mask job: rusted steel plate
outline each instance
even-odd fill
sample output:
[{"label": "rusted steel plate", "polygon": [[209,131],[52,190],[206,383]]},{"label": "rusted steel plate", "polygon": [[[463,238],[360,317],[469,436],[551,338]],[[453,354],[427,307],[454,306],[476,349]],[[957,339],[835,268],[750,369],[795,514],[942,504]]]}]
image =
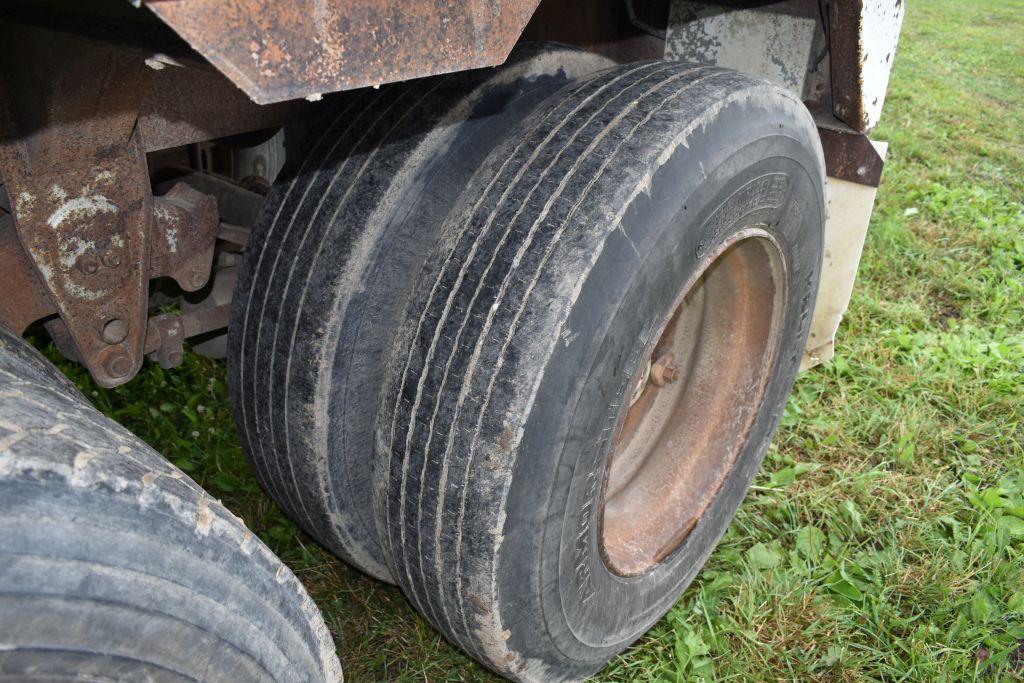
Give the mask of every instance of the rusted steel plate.
[{"label": "rusted steel plate", "polygon": [[141,365],[148,295],[148,235],[153,213],[147,166],[135,125],[148,70],[142,63],[85,41],[55,40],[42,43],[9,26],[3,27],[0,43],[0,63],[4,65],[0,114],[0,167],[12,206],[19,242],[69,330],[78,355],[100,385],[113,387],[130,379]]},{"label": "rusted steel plate", "polygon": [[871,187],[878,187],[884,164],[883,160],[866,135],[855,130],[841,130],[818,125],[818,130],[822,145],[826,168],[826,174],[831,177]]},{"label": "rusted steel plate", "polygon": [[192,292],[201,289],[209,279],[219,226],[216,198],[195,190],[184,183],[178,183],[165,195],[154,199],[155,222],[151,240],[150,263],[150,277],[172,277],[185,292]]},{"label": "rusted steel plate", "polygon": [[249,96],[220,73],[206,65],[202,68],[190,65],[182,66],[165,66],[151,74],[148,90],[141,103],[137,128],[143,149],[148,152],[255,130],[277,127],[308,114],[315,105],[301,100],[262,107],[253,103]]},{"label": "rusted steel plate", "polygon": [[6,326],[17,334],[22,334],[29,325],[36,320],[54,313],[56,309],[17,239],[13,219],[8,215],[2,215],[0,219],[0,269],[4,290],[3,295],[0,299],[0,323]]},{"label": "rusted steel plate", "polygon": [[264,104],[459,70],[503,63],[540,0],[149,0],[146,6],[258,103]]}]

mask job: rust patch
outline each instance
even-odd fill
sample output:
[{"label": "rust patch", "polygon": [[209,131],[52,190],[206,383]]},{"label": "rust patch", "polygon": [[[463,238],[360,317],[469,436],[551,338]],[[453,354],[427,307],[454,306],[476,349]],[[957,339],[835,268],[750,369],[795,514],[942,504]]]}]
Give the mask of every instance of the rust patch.
[{"label": "rust patch", "polygon": [[[36,275],[66,324],[78,356],[102,386],[115,386],[129,380],[141,364],[148,289],[148,230],[153,217],[147,165],[135,129],[139,99],[145,87],[145,66],[104,46],[68,39],[43,42],[5,26],[0,40],[3,65],[0,162],[21,248],[33,263]],[[122,321],[127,331],[122,342],[109,344],[102,337],[105,325],[112,320]]]},{"label": "rust patch", "polygon": [[446,0],[410,0],[401,3],[382,0],[347,0],[341,3],[324,0],[149,0],[146,6],[255,101],[264,104],[465,69],[499,64],[504,61],[540,0],[471,0],[463,3]]},{"label": "rust patch", "polygon": [[150,74],[150,86],[141,104],[138,123],[138,129],[143,149],[148,152],[250,131],[275,127],[310,114],[314,105],[301,100],[268,106],[257,105],[242,91],[221,74],[208,66],[202,68],[189,66],[171,66]]},{"label": "rust patch", "polygon": [[883,160],[864,133],[848,129],[844,130],[818,125],[818,132],[822,144],[827,176],[872,187],[878,187],[884,164]]},{"label": "rust patch", "polygon": [[[745,444],[764,397],[778,348],[784,298],[785,267],[775,242],[760,229],[747,228],[705,256],[666,317],[651,326],[659,331],[652,349],[642,342],[650,370],[640,374],[645,379],[638,398],[628,407],[616,435],[600,493],[598,531],[600,550],[607,567],[620,576],[637,576],[651,570],[679,548],[717,496]],[[577,539],[583,537],[595,492],[596,475],[589,484]],[[589,576],[576,576],[582,600],[588,599]],[[631,379],[624,387],[636,386]]]},{"label": "rust patch", "polygon": [[863,0],[833,0],[829,4],[829,47],[833,108],[836,117],[858,131],[866,131],[868,124],[868,115],[864,107],[864,93],[863,70],[859,59],[862,28],[861,23]]},{"label": "rust patch", "polygon": [[26,257],[16,237],[13,219],[4,215],[0,220],[0,271],[3,275],[4,283],[4,296],[0,298],[0,322],[19,335],[34,321],[55,313],[56,309],[49,297],[45,288],[34,271],[31,261]]},{"label": "rust patch", "polygon": [[150,261],[150,277],[172,277],[183,290],[190,292],[200,289],[207,283],[211,269],[219,226],[216,200],[213,196],[201,193],[184,183],[179,183],[164,195],[154,200],[155,221],[152,234]]}]

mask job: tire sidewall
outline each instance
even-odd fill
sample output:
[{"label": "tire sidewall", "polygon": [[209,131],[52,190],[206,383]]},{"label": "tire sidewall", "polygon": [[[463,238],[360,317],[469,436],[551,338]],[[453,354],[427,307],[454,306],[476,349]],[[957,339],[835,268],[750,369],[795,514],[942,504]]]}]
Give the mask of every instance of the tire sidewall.
[{"label": "tire sidewall", "polygon": [[[513,650],[548,661],[562,661],[577,673],[596,668],[642,634],[671,606],[702,566],[730,522],[762,460],[783,409],[803,353],[820,272],[824,215],[822,166],[812,126],[794,126],[794,101],[784,98],[784,103],[742,99],[714,114],[711,124],[700,126],[659,166],[655,160],[649,191],[635,196],[587,273],[550,358],[526,424],[509,491],[499,563],[499,590],[521,605],[509,637]],[[779,345],[762,403],[743,447],[717,495],[682,545],[658,566],[638,577],[621,577],[607,569],[598,548],[600,500],[612,436],[623,419],[634,377],[659,333],[659,326],[705,255],[755,223],[775,238],[787,269]],[[550,638],[537,638],[537,628],[546,631]],[[778,177],[785,177],[785,189],[779,189]],[[540,613],[540,621],[526,615]]]}]

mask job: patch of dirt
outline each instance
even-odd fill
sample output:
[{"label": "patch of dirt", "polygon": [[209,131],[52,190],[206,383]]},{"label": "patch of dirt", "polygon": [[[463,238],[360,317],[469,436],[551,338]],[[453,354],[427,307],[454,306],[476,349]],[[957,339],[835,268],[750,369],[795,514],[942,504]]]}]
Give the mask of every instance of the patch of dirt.
[{"label": "patch of dirt", "polygon": [[936,309],[933,318],[936,324],[943,328],[948,327],[951,320],[958,320],[962,318],[962,311],[960,306],[949,292],[941,291],[932,293],[932,298]]},{"label": "patch of dirt", "polygon": [[1010,654],[1007,659],[1007,665],[1009,672],[1018,677],[1024,676],[1024,639],[1018,640],[1018,645]]}]

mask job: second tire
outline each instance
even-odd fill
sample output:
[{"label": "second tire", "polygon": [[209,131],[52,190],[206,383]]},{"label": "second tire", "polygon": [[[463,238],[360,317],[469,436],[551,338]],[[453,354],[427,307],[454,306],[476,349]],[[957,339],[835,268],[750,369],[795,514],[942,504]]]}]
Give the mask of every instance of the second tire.
[{"label": "second tire", "polygon": [[382,548],[390,573],[418,609],[444,634],[493,670],[518,681],[574,680],[595,672],[659,620],[695,576],[732,518],[768,446],[802,358],[820,271],[824,214],[822,156],[813,119],[798,98],[764,81],[724,69],[658,62],[616,66],[559,93],[528,117],[493,150],[448,214],[396,331],[378,418],[374,502]]},{"label": "second tire", "polygon": [[521,45],[504,66],[415,81],[357,93],[343,100],[339,109],[314,128],[308,153],[280,175],[253,231],[232,304],[228,357],[232,404],[240,438],[262,484],[293,520],[335,553],[365,573],[386,581],[392,580],[378,542],[370,498],[374,427],[378,398],[396,318],[450,206],[488,153],[518,121],[558,89],[611,63],[598,56],[560,45]]}]

